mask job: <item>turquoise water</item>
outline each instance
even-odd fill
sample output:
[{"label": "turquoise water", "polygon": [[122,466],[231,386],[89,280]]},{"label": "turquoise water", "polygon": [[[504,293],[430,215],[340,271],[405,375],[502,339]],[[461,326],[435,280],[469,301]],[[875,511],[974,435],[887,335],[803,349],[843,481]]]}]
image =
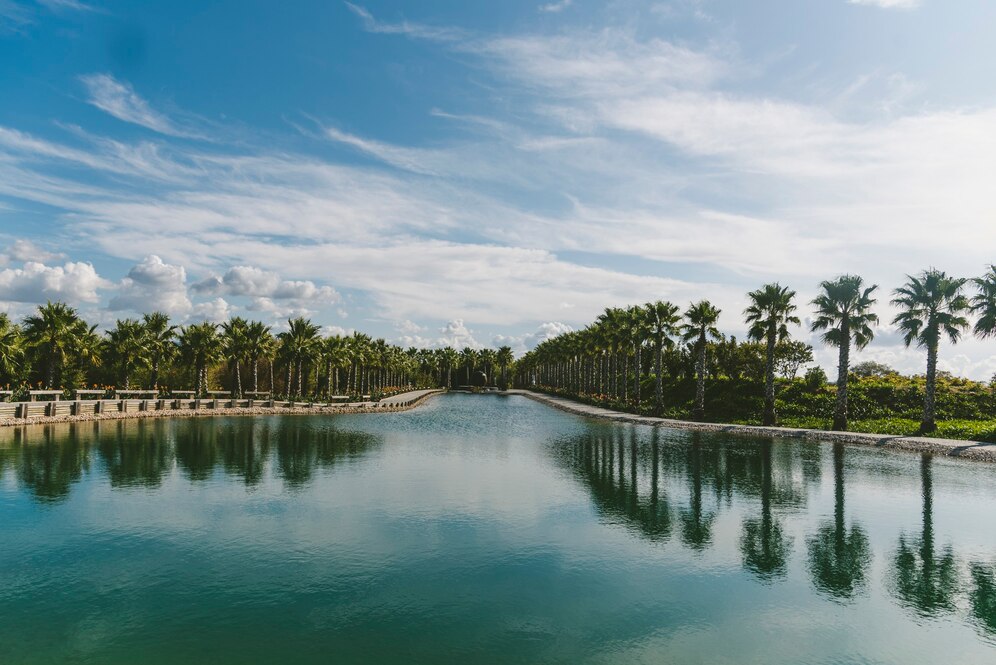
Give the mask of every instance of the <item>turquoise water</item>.
[{"label": "turquoise water", "polygon": [[130,421],[0,430],[0,664],[41,663],[996,663],[996,467],[860,448],[706,435],[586,421],[519,397],[447,395],[408,413],[337,417],[304,416]]}]

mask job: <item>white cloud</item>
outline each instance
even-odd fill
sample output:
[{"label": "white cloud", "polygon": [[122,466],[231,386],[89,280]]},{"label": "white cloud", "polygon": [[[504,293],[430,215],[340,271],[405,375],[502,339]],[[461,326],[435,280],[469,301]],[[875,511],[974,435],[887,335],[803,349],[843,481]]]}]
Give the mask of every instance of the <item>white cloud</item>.
[{"label": "white cloud", "polygon": [[108,307],[111,311],[127,310],[142,313],[162,311],[175,316],[184,316],[191,312],[193,306],[187,294],[186,272],[183,266],[167,264],[158,255],[147,255],[142,262],[130,268],[127,276],[121,280],[117,293],[110,301]]},{"label": "white cloud", "polygon": [[43,263],[49,263],[64,259],[66,254],[59,252],[51,252],[32,241],[18,238],[14,240],[0,252],[0,267],[13,263],[20,264],[28,262]]},{"label": "white cloud", "polygon": [[425,327],[406,319],[395,324],[395,329],[402,334],[414,335],[425,330]]},{"label": "white cloud", "polygon": [[569,7],[573,4],[573,0],[555,0],[557,1],[539,5],[537,9],[541,12],[552,13],[558,13]]},{"label": "white cloud", "polygon": [[211,301],[200,303],[193,306],[192,314],[190,318],[194,320],[222,323],[231,317],[232,309],[231,305],[220,296]]},{"label": "white cloud", "polygon": [[178,137],[193,137],[194,135],[178,127],[166,116],[154,110],[147,101],[137,94],[129,84],[120,82],[109,74],[91,74],[80,77],[89,94],[89,103],[122,121],[139,125],[162,134]]},{"label": "white cloud", "polygon": [[455,319],[450,321],[440,329],[441,336],[437,339],[436,346],[442,347],[449,346],[459,350],[468,347],[475,349],[483,348],[484,345],[476,340],[473,333],[465,324],[463,319]]},{"label": "white cloud", "polygon": [[886,9],[912,9],[920,6],[920,0],[848,0],[848,4],[875,6]]},{"label": "white cloud", "polygon": [[307,308],[334,304],[340,302],[340,295],[330,286],[318,286],[310,280],[282,280],[278,274],[257,267],[241,265],[232,267],[222,275],[212,276],[194,285],[193,291],[206,295],[244,296],[252,298],[250,309],[274,312],[279,316],[300,315],[307,312]]},{"label": "white cloud", "polygon": [[519,336],[496,335],[492,342],[494,347],[509,346],[517,356],[533,349],[543,342],[573,331],[573,327],[561,322],[548,322],[540,325],[535,331]]},{"label": "white cloud", "polygon": [[67,262],[61,266],[50,266],[30,260],[21,268],[8,268],[0,271],[0,301],[31,303],[41,304],[49,300],[62,300],[74,304],[80,302],[90,303],[99,301],[98,289],[110,285],[98,275],[92,264],[81,262]]},{"label": "white cloud", "polygon": [[369,11],[358,5],[348,2],[344,2],[347,7],[362,20],[364,27],[368,32],[384,34],[398,34],[436,41],[451,41],[465,37],[464,31],[455,28],[445,27],[437,27],[405,21],[398,23],[388,23],[376,20]]}]

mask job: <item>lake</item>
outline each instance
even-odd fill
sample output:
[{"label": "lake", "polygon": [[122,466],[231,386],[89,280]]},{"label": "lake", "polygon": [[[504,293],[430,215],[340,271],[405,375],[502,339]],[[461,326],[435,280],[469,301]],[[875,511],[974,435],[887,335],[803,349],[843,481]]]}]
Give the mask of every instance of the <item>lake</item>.
[{"label": "lake", "polygon": [[871,449],[791,440],[749,439],[583,420],[519,396],[450,394],[406,413],[339,416],[230,417],[116,421],[0,429],[0,663],[787,663],[995,663],[996,659],[996,466]]}]

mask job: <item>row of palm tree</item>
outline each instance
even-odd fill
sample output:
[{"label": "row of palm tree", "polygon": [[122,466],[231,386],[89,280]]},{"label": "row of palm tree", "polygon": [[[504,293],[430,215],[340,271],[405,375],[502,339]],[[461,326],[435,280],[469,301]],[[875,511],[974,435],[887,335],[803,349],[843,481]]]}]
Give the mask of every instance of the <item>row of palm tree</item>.
[{"label": "row of palm tree", "polygon": [[[707,300],[691,304],[681,315],[678,306],[665,300],[627,308],[609,308],[584,330],[566,333],[544,342],[516,363],[520,383],[544,385],[576,394],[600,395],[640,407],[644,350],[654,354],[654,409],[658,414],[664,411],[662,351],[684,342],[696,358],[696,391],[693,413],[698,420],[705,417],[706,350],[709,340],[722,338],[717,327],[721,311]],[[969,315],[976,314],[974,333],[981,338],[996,336],[996,265],[984,275],[971,280],[953,277],[933,268],[908,277],[906,283],[894,291],[891,303],[900,311],[891,322],[901,331],[906,347],[917,345],[928,353],[921,432],[935,432],[935,400],[939,343],[945,338],[956,344],[970,327]],[[848,429],[848,379],[852,349],[862,350],[872,341],[879,318],[874,312],[876,285],[867,285],[858,275],[845,275],[821,283],[817,297],[811,303],[815,312],[811,327],[826,345],[838,348],[838,375],[833,430]],[[776,349],[790,338],[790,327],[802,323],[797,315],[796,292],[776,282],[747,293],[749,305],[743,312],[749,338],[765,346],[763,425],[774,425],[777,421],[775,393]],[[966,286],[974,285],[974,295],[966,295]]]},{"label": "row of palm tree", "polygon": [[138,372],[146,372],[149,386],[159,388],[165,371],[178,369],[192,375],[192,386],[198,395],[208,390],[211,369],[224,365],[233,395],[242,397],[246,382],[253,392],[260,392],[260,366],[268,370],[268,392],[275,393],[275,365],[284,369],[283,392],[284,396],[355,395],[417,384],[447,386],[474,383],[478,370],[490,378],[499,370],[502,385],[507,385],[508,371],[514,361],[511,348],[487,349],[404,349],[360,332],[347,335],[322,336],[320,327],[306,317],[288,320],[286,330],[276,333],[263,322],[236,317],[221,324],[206,322],[177,326],[162,312],[147,313],[139,319],[122,319],[103,335],[85,322],[73,308],[62,302],[49,302],[17,326],[4,314],[0,314],[0,376],[15,383],[34,377],[47,387],[90,384],[82,378],[101,369],[113,376],[114,383],[128,390]]}]

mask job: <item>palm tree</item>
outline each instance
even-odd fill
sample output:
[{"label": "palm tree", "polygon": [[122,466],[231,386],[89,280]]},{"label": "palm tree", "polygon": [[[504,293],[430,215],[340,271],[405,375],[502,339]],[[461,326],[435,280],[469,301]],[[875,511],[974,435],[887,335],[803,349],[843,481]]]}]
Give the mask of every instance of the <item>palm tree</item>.
[{"label": "palm tree", "polygon": [[209,322],[205,322],[198,324],[193,324],[181,329],[179,340],[180,353],[182,358],[195,369],[196,374],[195,385],[195,392],[199,397],[207,387],[207,370],[210,365],[220,360],[222,356],[223,344],[217,330],[217,324]]},{"label": "palm tree", "polygon": [[605,342],[609,352],[609,361],[611,366],[608,371],[608,390],[615,397],[619,396],[618,383],[618,355],[619,347],[622,341],[620,333],[624,326],[625,311],[619,308],[608,308],[598,317],[597,322],[605,336]]},{"label": "palm tree", "polygon": [[471,383],[471,373],[474,369],[477,358],[477,353],[472,347],[465,347],[460,353],[460,363],[464,366],[466,373],[466,384],[468,387]]},{"label": "palm tree", "polygon": [[446,368],[446,389],[452,388],[452,374],[454,367],[456,367],[459,360],[459,355],[455,348],[447,346],[441,352],[441,359]]},{"label": "palm tree", "polygon": [[507,373],[508,366],[513,362],[514,358],[512,350],[509,346],[501,346],[498,350],[496,356],[496,360],[501,370],[501,386],[503,390],[508,390]]},{"label": "palm tree", "polygon": [[980,316],[974,327],[975,334],[981,338],[985,338],[996,335],[996,265],[991,265],[989,271],[982,277],[973,280],[978,289],[978,293],[972,298],[972,311]]},{"label": "palm tree", "polygon": [[224,358],[232,365],[234,384],[232,388],[232,395],[236,398],[242,398],[242,386],[240,364],[248,356],[248,323],[243,317],[235,317],[222,324],[221,333]]},{"label": "palm tree", "polygon": [[122,384],[125,390],[129,390],[131,376],[135,370],[149,366],[151,355],[145,328],[141,322],[133,319],[117,320],[115,327],[108,331],[106,341],[107,355],[116,361],[121,373]]},{"label": "palm tree", "polygon": [[14,379],[20,371],[23,357],[23,349],[20,328],[12,323],[6,313],[0,313],[0,375],[6,378],[8,382]]},{"label": "palm tree", "polygon": [[350,356],[350,373],[349,388],[353,394],[358,394],[362,392],[363,386],[362,377],[363,369],[369,358],[369,348],[372,341],[370,337],[357,331],[349,337],[347,342],[348,352]]},{"label": "palm tree", "polygon": [[657,301],[644,306],[649,325],[651,337],[654,343],[655,401],[655,409],[659,415],[663,413],[663,348],[672,344],[671,336],[678,333],[677,324],[679,320],[678,307],[672,303],[665,301]]},{"label": "palm tree", "polygon": [[767,426],[776,425],[774,380],[775,370],[775,348],[777,343],[789,338],[788,324],[800,324],[799,318],[792,313],[797,309],[793,302],[796,292],[773,282],[747,294],[752,304],[744,312],[747,323],[751,326],[748,332],[749,339],[766,342],[765,401],[762,423]]},{"label": "palm tree", "polygon": [[706,346],[709,338],[718,339],[722,336],[716,326],[721,311],[706,300],[691,304],[684,314],[685,322],[681,327],[683,341],[694,344],[697,352],[696,373],[696,399],[693,416],[697,420],[704,419],[705,403]]},{"label": "palm tree", "polygon": [[935,414],[935,400],[938,347],[943,334],[953,344],[957,343],[963,331],[968,328],[969,322],[965,315],[970,308],[969,301],[961,292],[966,279],[950,277],[942,271],[930,269],[916,276],[909,276],[906,284],[894,291],[895,297],[891,302],[901,310],[892,321],[904,333],[904,343],[908,347],[914,343],[927,350],[927,369],[923,416],[920,428],[921,434],[936,431]]},{"label": "palm tree", "polygon": [[820,284],[821,292],[812,302],[816,309],[816,317],[811,326],[812,332],[824,331],[821,338],[825,344],[839,348],[836,404],[832,427],[836,431],[846,431],[848,427],[848,383],[850,350],[852,342],[857,350],[863,349],[873,339],[874,333],[871,326],[879,322],[878,316],[870,311],[876,300],[870,296],[877,288],[877,284],[865,288],[862,278],[856,275],[844,275],[832,281],[825,281]]},{"label": "palm tree", "polygon": [[151,366],[150,387],[158,390],[161,365],[174,357],[177,349],[175,342],[177,327],[169,324],[169,316],[162,312],[155,312],[143,315],[143,323],[146,334]]},{"label": "palm tree", "polygon": [[26,347],[45,363],[45,381],[47,389],[52,389],[55,383],[56,372],[70,362],[80,334],[85,328],[75,309],[61,302],[50,302],[38,307],[37,314],[25,318],[22,330],[23,337]]},{"label": "palm tree", "polygon": [[651,326],[651,319],[649,314],[642,306],[633,306],[626,309],[626,334],[633,353],[634,361],[634,392],[633,399],[639,409],[641,398],[642,356],[643,346],[652,333]]},{"label": "palm tree", "polygon": [[310,360],[317,351],[320,328],[309,320],[299,317],[288,321],[289,330],[278,334],[282,346],[285,359],[288,363],[287,386],[288,397],[291,391],[291,372],[292,368],[296,370],[296,391],[299,396],[303,395],[303,365],[306,360]]},{"label": "palm tree", "polygon": [[244,331],[245,337],[245,357],[252,367],[252,392],[258,392],[258,368],[260,360],[271,359],[271,383],[270,388],[271,394],[273,389],[272,382],[272,357],[274,352],[275,342],[270,327],[259,321],[250,321]]}]

